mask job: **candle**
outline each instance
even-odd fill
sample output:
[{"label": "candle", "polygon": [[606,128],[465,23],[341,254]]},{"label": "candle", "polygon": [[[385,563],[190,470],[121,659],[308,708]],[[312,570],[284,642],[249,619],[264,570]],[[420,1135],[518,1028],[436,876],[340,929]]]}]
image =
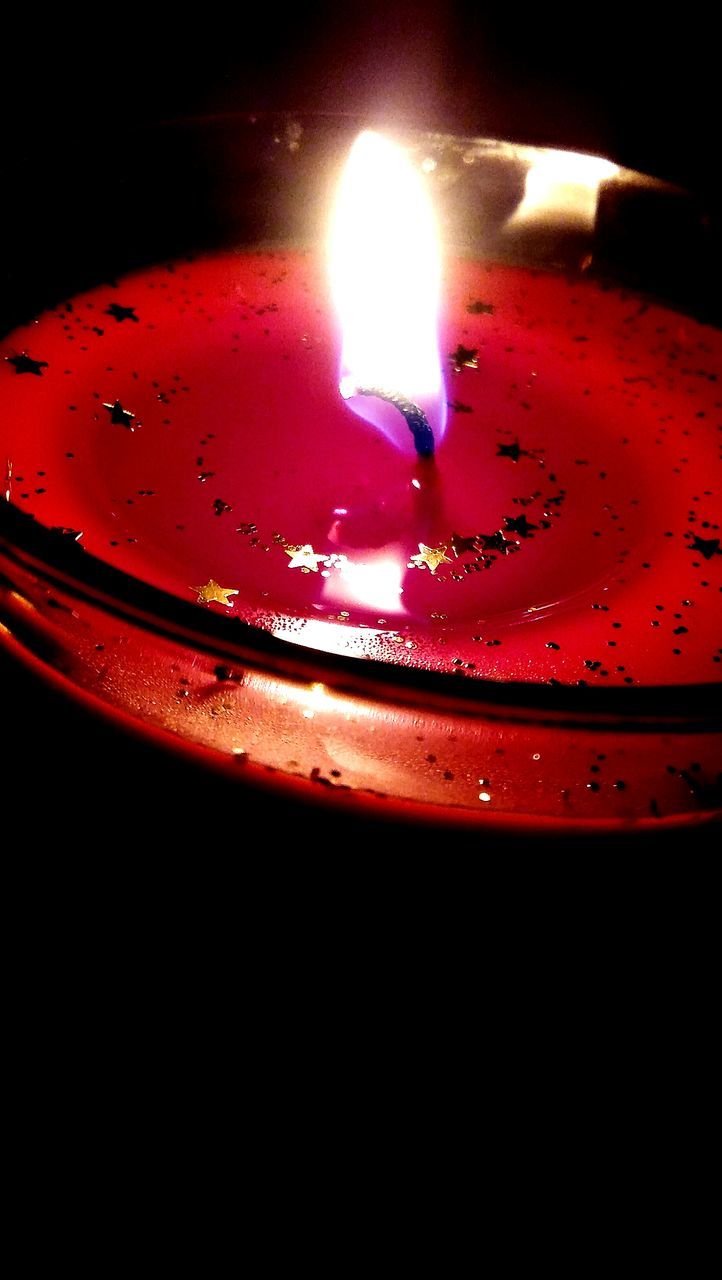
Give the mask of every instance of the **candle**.
[{"label": "candle", "polygon": [[[348,175],[337,204],[359,208],[359,190],[374,193],[359,223],[334,229],[331,258],[344,251],[352,297],[329,278],[324,251],[279,248],[207,253],[146,268],[61,302],[2,341],[0,379],[6,499],[55,533],[78,573],[91,555],[187,606],[180,616],[219,615],[221,649],[252,634],[226,627],[233,618],[276,638],[283,672],[191,653],[176,632],[148,643],[134,618],[103,615],[95,602],[66,601],[59,583],[36,590],[18,569],[2,620],[10,636],[32,632],[72,650],[73,680],[105,703],[205,748],[214,758],[279,786],[305,785],[338,803],[378,804],[402,814],[411,803],[446,821],[620,824],[688,820],[716,809],[719,739],[675,716],[641,722],[632,736],[615,720],[592,726],[565,693],[610,690],[610,707],[624,707],[624,694],[686,685],[693,706],[698,686],[719,682],[720,535],[718,525],[721,334],[669,307],[593,279],[447,253],[441,268],[434,255],[430,214],[408,206],[415,187],[435,176],[433,157],[398,158],[388,144],[367,136],[359,147],[382,171]],[[508,219],[508,236],[528,235],[544,209],[544,234],[575,216],[593,220],[599,186],[614,171],[544,153]],[[560,693],[555,711],[469,713],[487,681]],[[386,221],[402,229],[375,278],[371,216],[387,193]],[[420,255],[407,254],[404,228],[420,230]],[[358,661],[334,667],[327,654]],[[352,309],[365,291],[362,321]]]}]

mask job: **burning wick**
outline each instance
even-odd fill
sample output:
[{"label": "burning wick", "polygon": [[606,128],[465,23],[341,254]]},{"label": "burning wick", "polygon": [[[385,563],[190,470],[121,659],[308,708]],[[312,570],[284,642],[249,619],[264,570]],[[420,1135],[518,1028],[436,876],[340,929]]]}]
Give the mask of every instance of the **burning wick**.
[{"label": "burning wick", "polygon": [[417,455],[426,458],[433,457],[435,444],[433,431],[426,415],[421,407],[401,394],[378,387],[361,387],[356,385],[350,377],[343,377],[339,385],[340,393],[345,400],[357,395],[362,396],[375,397],[394,406],[400,412],[412,434]]},{"label": "burning wick", "polygon": [[[441,274],[439,238],[429,192],[413,158],[399,145],[369,130],[358,135],[341,175],[330,223],[328,253],[331,290],[340,323],[342,342],[338,388],[352,411],[383,434],[398,450],[428,462],[443,439],[446,422],[446,402],[437,335],[437,319]],[[412,436],[408,435],[393,409],[401,415]]]}]

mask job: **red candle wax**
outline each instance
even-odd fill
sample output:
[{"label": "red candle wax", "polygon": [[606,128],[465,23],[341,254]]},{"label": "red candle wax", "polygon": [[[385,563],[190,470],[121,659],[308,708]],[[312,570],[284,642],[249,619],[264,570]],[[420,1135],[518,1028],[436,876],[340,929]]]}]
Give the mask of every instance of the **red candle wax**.
[{"label": "red candle wax", "polygon": [[[73,527],[89,551],[182,598],[211,578],[237,593],[228,602],[236,615],[304,641],[304,621],[328,621],[328,639],[314,627],[311,645],[373,653],[421,666],[501,678],[652,684],[716,679],[719,666],[719,425],[722,415],[720,334],[630,296],[547,275],[456,261],[449,272],[440,329],[452,423],[432,465],[408,457],[353,414],[337,394],[338,343],[318,261],[302,255],[220,256],[153,270],[63,305],[3,343],[3,450],[10,461],[10,498],[50,526]],[[421,541],[444,556],[437,566],[413,562]],[[46,364],[19,377],[17,354]],[[288,546],[313,547],[295,563]]]},{"label": "red candle wax", "polygon": [[[720,674],[719,596],[722,564],[719,525],[722,334],[656,305],[588,281],[458,259],[447,264],[439,331],[450,422],[433,464],[413,458],[355,415],[338,394],[339,344],[323,265],[313,254],[275,253],[220,254],[150,269],[66,302],[4,340],[0,352],[1,449],[7,460],[6,496],[47,526],[72,529],[83,547],[129,573],[201,607],[231,614],[305,646],[486,679],[597,685],[661,685],[716,681]],[[444,805],[453,779],[453,804],[491,807],[501,790],[481,764],[490,746],[448,748],[450,778],[426,783],[426,799]],[[594,819],[601,754],[592,742],[574,779],[577,814]],[[546,794],[541,808],[553,818],[569,808],[569,760],[535,784]],[[229,701],[224,723],[202,730],[224,750],[239,751],[238,723],[249,707]],[[336,732],[328,758],[351,770],[353,733]],[[529,780],[506,768],[504,805],[513,813]],[[381,783],[396,795],[390,752],[373,744]],[[605,778],[605,785],[635,790],[628,757],[625,777]],[[382,728],[397,755],[410,735]],[[141,657],[127,667],[138,687],[147,676]],[[517,747],[531,761],[544,733]],[[419,745],[420,761],[436,754]]]}]

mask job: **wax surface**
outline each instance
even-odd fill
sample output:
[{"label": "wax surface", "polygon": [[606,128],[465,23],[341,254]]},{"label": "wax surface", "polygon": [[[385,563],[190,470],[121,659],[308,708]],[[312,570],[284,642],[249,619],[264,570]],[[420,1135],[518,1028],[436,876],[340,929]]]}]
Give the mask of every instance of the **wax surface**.
[{"label": "wax surface", "polygon": [[[448,431],[431,468],[395,448],[342,402],[337,390],[340,340],[330,308],[324,264],[309,254],[225,254],[151,269],[66,302],[0,344],[0,460],[8,459],[4,492],[45,524],[82,532],[81,545],[105,560],[188,601],[210,580],[238,594],[198,607],[227,611],[305,645],[479,677],[596,684],[663,684],[717,680],[720,676],[720,446],[722,426],[722,334],[655,305],[587,281],[465,261],[446,263],[440,331],[449,413]],[[418,544],[445,554],[433,573]]]}]

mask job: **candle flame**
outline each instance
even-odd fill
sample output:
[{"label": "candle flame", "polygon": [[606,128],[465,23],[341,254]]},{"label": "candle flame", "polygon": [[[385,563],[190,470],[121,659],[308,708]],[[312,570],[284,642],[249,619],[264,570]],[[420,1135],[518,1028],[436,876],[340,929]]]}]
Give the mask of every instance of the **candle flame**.
[{"label": "candle flame", "polygon": [[438,444],[445,426],[446,408],[436,333],[441,267],[438,233],[423,177],[402,148],[372,131],[365,131],[357,138],[341,178],[331,225],[329,255],[332,295],[341,321],[343,341],[339,391],[357,414],[378,427],[403,450],[414,453],[414,441],[399,409],[367,391],[376,387],[423,408]]}]

